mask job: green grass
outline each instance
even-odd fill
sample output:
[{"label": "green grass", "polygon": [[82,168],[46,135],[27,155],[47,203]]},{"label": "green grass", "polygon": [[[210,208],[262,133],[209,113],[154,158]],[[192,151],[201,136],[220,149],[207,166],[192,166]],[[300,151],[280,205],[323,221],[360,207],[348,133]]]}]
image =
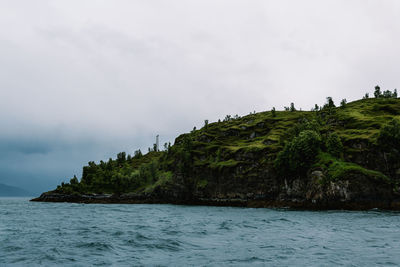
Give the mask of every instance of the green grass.
[{"label": "green grass", "polygon": [[145,186],[143,191],[146,192],[152,192],[156,187],[160,186],[162,187],[172,182],[173,173],[169,171],[165,172],[163,172],[159,173],[159,177],[157,181],[155,183],[151,184]]},{"label": "green grass", "polygon": [[313,165],[312,169],[321,169],[325,172],[326,176],[326,180],[322,181],[324,183],[331,181],[347,180],[350,176],[351,178],[351,174],[360,174],[370,179],[386,182],[390,182],[389,178],[380,172],[364,168],[361,166],[351,162],[345,162],[341,160],[334,157],[327,153],[320,153],[317,158],[317,162]]},{"label": "green grass", "polygon": [[228,159],[230,160],[215,162],[211,163],[210,166],[213,169],[218,169],[229,168],[234,167],[240,163],[240,162],[233,159]]}]

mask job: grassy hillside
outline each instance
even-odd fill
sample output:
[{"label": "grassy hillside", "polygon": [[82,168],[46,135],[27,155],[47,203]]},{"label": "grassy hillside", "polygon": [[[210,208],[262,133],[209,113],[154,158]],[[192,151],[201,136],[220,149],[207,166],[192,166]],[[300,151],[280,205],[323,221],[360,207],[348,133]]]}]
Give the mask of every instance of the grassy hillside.
[{"label": "grassy hillside", "polygon": [[268,111],[232,118],[228,116],[222,121],[206,124],[203,128],[178,136],[173,146],[169,146],[165,151],[152,151],[144,155],[137,153],[133,156],[119,153],[117,159],[97,163],[91,162],[84,168],[81,180],[74,178],[68,183],[63,183],[54,191],[62,193],[115,193],[119,194],[132,192],[141,193],[150,193],[155,190],[179,190],[198,197],[224,192],[241,193],[263,191],[274,195],[286,180],[309,177],[312,172],[318,170],[324,174],[318,183],[347,179],[357,174],[362,174],[370,179],[397,186],[400,166],[397,158],[399,149],[395,147],[386,148],[382,143],[384,139],[380,137],[381,129],[391,121],[400,119],[400,98],[371,98],[352,102],[339,107],[334,107],[328,103],[322,108],[312,111]]}]

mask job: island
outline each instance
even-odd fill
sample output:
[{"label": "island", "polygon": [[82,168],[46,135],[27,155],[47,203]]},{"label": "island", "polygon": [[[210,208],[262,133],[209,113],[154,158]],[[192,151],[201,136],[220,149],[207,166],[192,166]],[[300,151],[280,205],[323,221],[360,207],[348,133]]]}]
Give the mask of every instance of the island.
[{"label": "island", "polygon": [[358,210],[377,209],[400,210],[400,101],[397,97],[397,91],[381,91],[377,85],[373,99],[367,94],[360,100],[348,103],[344,98],[337,107],[330,96],[323,106],[315,105],[311,111],[297,110],[293,102],[282,111],[273,110],[241,116],[228,116],[211,124],[206,119],[203,127],[177,137],[173,145],[165,144],[162,150],[156,144],[145,154],[138,150],[131,155],[124,152],[118,153],[116,158],[98,162],[91,162],[84,166],[81,179],[75,176],[52,191],[46,192],[31,201],[93,203],[158,203],[255,207],[282,207],[302,209],[341,209]]}]

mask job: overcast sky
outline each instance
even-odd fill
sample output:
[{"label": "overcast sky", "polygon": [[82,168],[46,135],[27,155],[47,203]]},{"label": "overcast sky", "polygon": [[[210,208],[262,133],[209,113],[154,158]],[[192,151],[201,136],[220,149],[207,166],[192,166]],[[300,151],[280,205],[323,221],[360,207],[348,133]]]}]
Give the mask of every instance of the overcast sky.
[{"label": "overcast sky", "polygon": [[53,189],[59,183],[81,173],[81,167],[91,160],[106,159],[120,151],[146,150],[154,141],[156,134],[160,134],[161,142],[173,141],[178,134],[190,131],[194,126],[201,127],[205,118],[214,121],[228,114],[245,115],[252,111],[270,110],[274,105],[278,110],[294,102],[297,108],[308,110],[316,103],[323,104],[326,96],[332,96],[338,103],[343,97],[349,101],[359,99],[378,83],[384,89],[393,89],[399,86],[400,40],[400,1],[378,0],[291,1],[243,0],[203,0],[199,1],[181,0],[125,0],[63,0],[40,1],[0,0],[0,183],[20,186],[35,192]]}]

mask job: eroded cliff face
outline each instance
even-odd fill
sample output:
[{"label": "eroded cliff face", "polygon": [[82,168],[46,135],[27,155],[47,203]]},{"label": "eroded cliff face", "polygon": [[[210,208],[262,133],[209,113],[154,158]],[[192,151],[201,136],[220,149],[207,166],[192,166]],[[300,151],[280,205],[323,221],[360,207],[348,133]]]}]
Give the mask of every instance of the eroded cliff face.
[{"label": "eroded cliff face", "polygon": [[[184,177],[178,174],[169,182],[156,186],[151,190],[144,192],[117,194],[60,194],[52,192],[46,193],[34,200],[39,201],[63,202],[104,203],[164,203],[187,204],[240,206],[251,207],[281,207],[305,209],[354,209],[359,210],[376,208],[385,209],[400,209],[400,200],[395,187],[390,182],[375,179],[360,172],[355,171],[347,173],[344,179],[332,181],[327,178],[327,170],[318,167],[303,177],[282,177],[277,174],[270,162],[261,160],[267,154],[263,151],[253,152],[244,151],[235,153],[234,159],[241,163],[231,166],[226,166],[219,168],[195,167],[191,177]],[[348,155],[353,161],[370,168],[384,166],[380,153],[362,144],[354,145],[361,150],[352,155]]]},{"label": "eroded cliff face", "polygon": [[361,210],[377,208],[400,210],[400,200],[394,196],[391,185],[387,184],[383,185],[360,174],[355,174],[345,180],[321,184],[323,173],[315,170],[306,180],[298,178],[290,180],[284,179],[282,184],[275,182],[271,184],[263,180],[264,184],[260,183],[255,179],[252,184],[248,182],[226,183],[222,177],[216,182],[189,193],[185,187],[174,184],[155,187],[151,192],[130,193],[115,195],[99,194],[69,195],[50,192],[42,194],[36,201],[92,203],[160,203],[212,205],[254,207],[278,207],[308,209],[350,209]]}]

